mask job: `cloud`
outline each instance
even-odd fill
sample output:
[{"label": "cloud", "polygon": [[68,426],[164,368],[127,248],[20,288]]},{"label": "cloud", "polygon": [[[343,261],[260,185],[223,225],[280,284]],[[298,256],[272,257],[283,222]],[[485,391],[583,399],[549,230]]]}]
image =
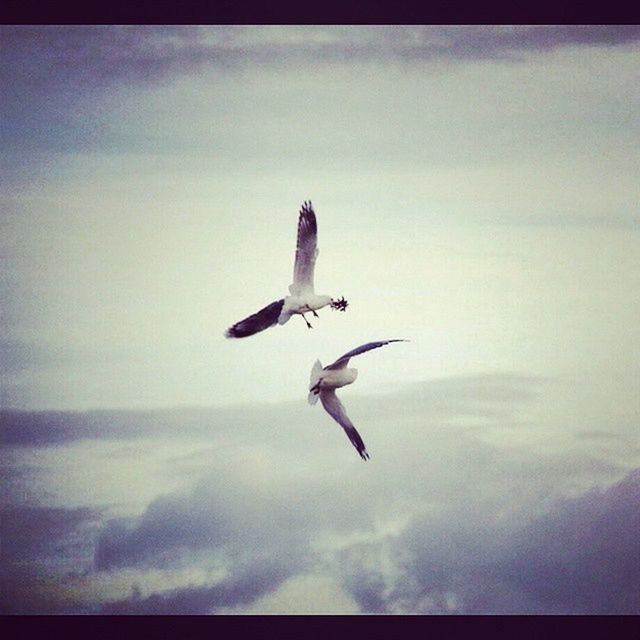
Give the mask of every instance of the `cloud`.
[{"label": "cloud", "polygon": [[[42,446],[83,439],[129,439],[151,434],[173,434],[177,432],[208,436],[233,431],[237,437],[244,433],[248,438],[254,424],[270,425],[271,429],[263,429],[261,438],[277,434],[296,448],[305,449],[304,441],[295,437],[296,425],[311,421],[319,412],[311,413],[306,403],[302,400],[298,402],[289,402],[276,405],[247,405],[228,407],[203,407],[150,410],[105,410],[84,412],[0,410],[0,435],[5,444],[24,446]],[[532,400],[539,393],[541,386],[548,382],[545,378],[511,373],[489,373],[475,376],[456,376],[410,384],[394,394],[352,397],[348,402],[366,420],[403,414],[450,421],[464,415],[489,420],[512,414],[521,404]],[[286,424],[281,424],[283,415],[287,418]]]},{"label": "cloud", "polygon": [[4,73],[11,82],[18,79],[32,87],[64,84],[95,86],[156,81],[173,73],[194,71],[206,63],[222,67],[239,64],[286,64],[317,61],[452,60],[467,60],[471,58],[502,58],[524,51],[546,51],[567,46],[620,46],[640,40],[640,28],[634,25],[563,26],[465,26],[297,27],[236,27],[176,26],[172,27],[106,26],[3,27]]},{"label": "cloud", "polygon": [[110,410],[83,412],[61,411],[27,411],[8,409],[0,410],[0,433],[5,444],[21,446],[44,446],[85,439],[119,439],[126,440],[147,435],[175,434],[177,429],[194,435],[211,433],[212,428],[219,433],[254,422],[263,410],[253,407],[236,407],[232,408],[184,408],[173,410]]},{"label": "cloud", "polygon": [[[361,423],[374,458],[362,464],[341,431],[303,402],[238,408],[77,414],[70,438],[42,456],[40,464],[66,466],[65,455],[85,457],[88,496],[97,466],[110,475],[101,438],[115,439],[119,468],[134,468],[121,482],[155,485],[126,517],[107,518],[109,504],[96,517],[89,509],[15,513],[11,546],[13,559],[39,558],[39,573],[27,572],[17,560],[4,575],[12,595],[6,610],[39,612],[176,613],[240,612],[304,610],[308,595],[291,600],[294,586],[325,581],[327,613],[358,609],[373,613],[453,613],[626,612],[638,609],[633,583],[640,571],[633,559],[638,547],[632,534],[639,524],[631,503],[640,488],[639,471],[618,482],[623,469],[606,457],[598,457],[600,439],[556,438],[562,429],[526,419],[530,404],[554,382],[533,376],[503,373],[483,376],[462,376],[411,385],[385,397],[353,396],[348,407]],[[10,473],[22,459],[34,465],[44,450],[24,446],[29,438],[41,441],[46,422],[20,446],[11,447]],[[65,446],[86,429],[93,433],[91,447]],[[27,595],[36,582],[50,585],[30,601]],[[48,425],[65,433],[68,415]],[[72,565],[86,568],[81,578],[71,578]],[[149,459],[156,461],[152,477],[145,477]],[[608,489],[586,492],[585,488],[615,484]],[[504,440],[509,430],[519,433],[515,440]],[[29,532],[25,541],[17,540],[21,529]],[[173,430],[175,447],[167,436]]]},{"label": "cloud", "polygon": [[640,491],[640,469],[636,469],[620,482],[603,491],[594,489],[575,499],[562,501],[546,514],[526,526],[515,538],[505,559],[498,563],[501,571],[524,592],[536,598],[543,610],[607,614],[640,612],[640,535],[640,513],[637,508]]},{"label": "cloud", "polygon": [[191,27],[91,26],[58,26],[52,27],[17,26],[2,28],[5,56],[3,68],[6,78],[30,88],[46,88],[60,91],[62,83],[67,89],[76,86],[107,86],[119,83],[152,81],[165,75],[176,64],[182,60],[196,59],[191,48],[198,40],[198,29]]},{"label": "cloud", "polygon": [[[637,534],[640,524],[636,501],[640,490],[640,468],[605,490],[593,489],[575,498],[556,501],[542,516],[516,518],[514,513],[495,511],[488,502],[477,502],[470,497],[437,516],[426,512],[416,517],[397,537],[388,539],[377,545],[352,546],[342,552],[343,584],[366,611],[413,613],[599,613],[603,614],[638,613],[640,609],[638,578],[640,574],[640,545]],[[384,554],[393,559],[393,570],[386,572],[368,567],[367,556]]]},{"label": "cloud", "polygon": [[[76,603],[58,599],[60,579],[52,578],[51,564],[58,564],[57,569],[67,577],[87,570],[91,567],[77,557],[82,548],[93,545],[91,533],[100,519],[100,513],[94,509],[3,505],[0,514],[0,539],[2,543],[2,552],[0,556],[0,576],[3,586],[0,602],[0,612],[7,614],[18,613],[69,613],[76,609]],[[76,548],[76,557],[65,563],[55,557],[61,548]]]},{"label": "cloud", "polygon": [[[329,478],[320,484],[313,475],[302,475],[296,470],[281,472],[257,484],[238,467],[234,455],[228,464],[221,464],[216,471],[208,474],[189,492],[161,496],[152,502],[140,517],[132,521],[116,520],[107,523],[98,540],[95,555],[95,565],[98,570],[129,566],[171,566],[182,562],[182,554],[196,554],[204,552],[221,552],[235,561],[273,554],[302,559],[308,552],[309,535],[324,531],[347,531],[371,525],[369,508],[355,496],[349,497],[330,508],[330,492],[340,490],[341,480]],[[253,468],[258,477],[269,470]],[[251,456],[245,455],[245,464],[251,467]]]},{"label": "cloud", "polygon": [[516,60],[532,52],[542,52],[568,46],[620,46],[636,42],[640,37],[640,28],[634,25],[538,26],[467,26],[345,27],[295,26],[219,27],[197,26],[5,26],[1,27],[2,51],[0,58],[3,94],[2,107],[4,143],[18,149],[43,147],[60,151],[89,148],[110,129],[103,119],[108,107],[100,100],[105,97],[117,101],[118,92],[165,83],[181,76],[212,69],[217,73],[239,72],[261,66],[306,68],[310,65],[427,62],[447,63],[474,60]]},{"label": "cloud", "polygon": [[341,572],[343,584],[346,591],[351,594],[363,613],[389,614],[388,597],[386,590],[386,581],[383,572],[377,568],[371,568],[353,559],[352,548],[349,552],[341,554],[341,562],[346,565]]},{"label": "cloud", "polygon": [[7,563],[32,560],[35,556],[51,551],[59,541],[76,532],[83,523],[94,521],[98,519],[98,512],[85,508],[76,508],[72,509],[53,507],[17,506],[4,506],[2,510],[2,518],[0,518],[0,537],[2,541],[2,553],[0,561],[3,565]]},{"label": "cloud", "polygon": [[233,577],[212,586],[182,588],[161,593],[155,593],[143,599],[134,592],[130,598],[109,602],[101,608],[100,613],[125,615],[188,614],[193,615],[211,613],[220,608],[231,607],[252,602],[262,595],[275,589],[289,577],[292,568],[287,563],[270,559],[254,562],[240,570]]},{"label": "cloud", "polygon": [[436,27],[435,31],[442,36],[446,36],[445,44],[439,49],[442,53],[461,58],[472,57],[501,57],[515,52],[534,51],[546,51],[568,46],[621,46],[640,39],[640,30],[637,26],[613,25],[549,25],[545,26],[472,26],[452,28]]},{"label": "cloud", "polygon": [[342,478],[338,475],[318,481],[317,476],[294,469],[285,469],[263,454],[244,451],[244,456],[234,456],[200,480],[190,491],[164,495],[151,502],[140,517],[107,521],[97,540],[93,561],[97,574],[131,568],[142,570],[152,567],[168,571],[196,564],[201,567],[224,570],[229,576],[215,585],[188,585],[165,592],[154,592],[146,598],[132,597],[108,603],[103,611],[111,613],[206,613],[219,608],[246,605],[275,590],[288,578],[305,573],[318,557],[312,545],[313,539],[326,532],[340,532],[344,535],[359,529],[371,529],[371,507],[355,493],[335,502],[330,497],[344,491]]},{"label": "cloud", "polygon": [[[95,565],[98,572],[125,566],[173,568],[196,562],[201,566],[218,566],[226,568],[229,576],[215,585],[190,586],[152,594],[145,598],[136,596],[108,603],[102,608],[102,613],[141,614],[169,613],[202,614],[222,608],[248,604],[278,588],[285,580],[304,571],[313,562],[314,554],[309,546],[309,538],[320,523],[312,514],[313,487],[299,488],[302,494],[290,495],[283,486],[284,499],[278,493],[261,491],[258,487],[237,492],[236,478],[226,478],[225,485],[220,486],[220,478],[209,477],[189,495],[166,496],[153,502],[139,519],[131,526],[122,521],[108,523],[98,539],[95,555]],[[353,525],[359,521],[356,514]]]}]

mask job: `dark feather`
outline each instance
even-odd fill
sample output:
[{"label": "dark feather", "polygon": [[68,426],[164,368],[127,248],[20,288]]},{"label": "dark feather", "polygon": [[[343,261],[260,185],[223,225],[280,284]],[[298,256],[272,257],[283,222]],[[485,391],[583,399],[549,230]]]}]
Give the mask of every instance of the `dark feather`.
[{"label": "dark feather", "polygon": [[345,432],[351,442],[356,449],[362,459],[366,461],[370,458],[369,454],[366,450],[365,445],[361,437],[355,427],[345,428]]},{"label": "dark feather", "polygon": [[377,341],[364,344],[344,354],[333,363],[324,368],[327,369],[338,369],[346,366],[350,358],[368,351],[385,345],[393,342],[406,341],[402,339],[390,339],[392,340]]},{"label": "dark feather", "polygon": [[315,214],[311,201],[307,202],[305,201],[302,206],[299,213],[298,230],[298,242],[308,235],[317,235],[317,223]]},{"label": "dark feather", "polygon": [[360,456],[365,462],[370,457],[366,449],[364,442],[353,424],[346,414],[344,407],[337,396],[334,390],[325,390],[320,391],[320,400],[325,409],[343,429]]},{"label": "dark feather", "polygon": [[284,304],[284,298],[270,304],[254,314],[238,322],[228,329],[225,334],[227,338],[240,338],[249,336],[264,330],[276,324]]}]

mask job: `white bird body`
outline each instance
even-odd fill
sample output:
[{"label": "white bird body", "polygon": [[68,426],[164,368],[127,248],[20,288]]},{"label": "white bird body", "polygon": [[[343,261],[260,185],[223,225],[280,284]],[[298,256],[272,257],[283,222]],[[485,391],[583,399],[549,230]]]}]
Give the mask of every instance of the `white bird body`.
[{"label": "white bird body", "polygon": [[318,255],[317,240],[317,225],[315,213],[310,202],[304,202],[299,214],[296,251],[294,266],[293,281],[289,288],[289,295],[268,305],[259,311],[235,324],[227,330],[226,337],[240,338],[252,335],[276,324],[283,325],[294,315],[301,315],[309,328],[313,328],[304,314],[311,313],[317,317],[316,311],[327,306],[344,312],[348,303],[344,299],[334,300],[331,296],[315,294],[313,281],[315,262]]},{"label": "white bird body", "polygon": [[330,296],[316,294],[308,290],[298,295],[285,296],[283,308],[278,318],[278,324],[283,325],[295,314],[302,314],[316,311],[326,306],[331,304],[333,300]]},{"label": "white bird body", "polygon": [[353,445],[364,460],[368,460],[369,456],[361,437],[347,415],[344,407],[335,393],[336,389],[353,383],[358,375],[358,369],[346,367],[350,358],[390,343],[404,340],[394,339],[367,343],[348,352],[326,367],[323,367],[318,359],[311,370],[308,400],[311,405],[316,404],[319,398],[325,409],[342,427]]},{"label": "white bird body", "polygon": [[356,380],[358,373],[357,369],[353,368],[341,368],[343,369],[331,370],[326,370],[323,374],[319,387],[321,392],[324,389],[333,389],[342,387],[351,384]]}]

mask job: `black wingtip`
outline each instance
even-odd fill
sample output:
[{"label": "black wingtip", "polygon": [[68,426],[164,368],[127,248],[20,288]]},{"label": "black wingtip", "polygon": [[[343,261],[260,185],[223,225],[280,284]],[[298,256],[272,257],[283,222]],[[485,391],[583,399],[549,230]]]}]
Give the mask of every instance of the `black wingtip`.
[{"label": "black wingtip", "polygon": [[251,334],[246,334],[241,332],[234,326],[233,326],[228,329],[227,330],[224,335],[228,339],[234,339],[246,337]]},{"label": "black wingtip", "polygon": [[359,450],[358,452],[361,458],[365,461],[369,460],[370,458],[370,456],[368,452],[364,449],[363,450]]},{"label": "black wingtip", "polygon": [[304,201],[301,207],[300,212],[300,213],[309,214],[314,214],[314,211],[313,206],[311,201],[310,200],[308,201]]},{"label": "black wingtip", "polygon": [[226,338],[245,338],[260,332],[276,324],[280,313],[284,305],[284,299],[281,299],[268,305],[259,311],[244,319],[230,327],[225,333]]}]

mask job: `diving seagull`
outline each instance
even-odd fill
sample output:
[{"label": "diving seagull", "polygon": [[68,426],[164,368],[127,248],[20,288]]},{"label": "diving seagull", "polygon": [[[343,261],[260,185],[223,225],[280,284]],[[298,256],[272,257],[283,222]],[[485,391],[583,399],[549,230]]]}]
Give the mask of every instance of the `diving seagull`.
[{"label": "diving seagull", "polygon": [[304,313],[311,313],[318,318],[316,311],[328,305],[333,309],[344,311],[349,303],[343,298],[335,300],[329,296],[315,294],[313,281],[315,262],[318,255],[317,242],[317,226],[316,217],[311,202],[305,201],[300,209],[298,223],[296,252],[294,264],[293,282],[289,287],[289,296],[273,302],[254,314],[238,322],[228,329],[225,334],[227,338],[240,338],[249,336],[264,330],[276,324],[284,325],[294,314],[301,315],[308,328],[312,328]]},{"label": "diving seagull", "polygon": [[363,460],[369,459],[369,454],[361,437],[347,415],[344,407],[336,395],[336,389],[352,383],[356,380],[358,373],[357,369],[347,368],[350,358],[393,342],[408,341],[401,339],[388,340],[371,342],[362,345],[346,353],[331,364],[323,368],[318,359],[311,370],[308,403],[314,406],[319,398],[326,411],[341,425],[349,439]]}]

